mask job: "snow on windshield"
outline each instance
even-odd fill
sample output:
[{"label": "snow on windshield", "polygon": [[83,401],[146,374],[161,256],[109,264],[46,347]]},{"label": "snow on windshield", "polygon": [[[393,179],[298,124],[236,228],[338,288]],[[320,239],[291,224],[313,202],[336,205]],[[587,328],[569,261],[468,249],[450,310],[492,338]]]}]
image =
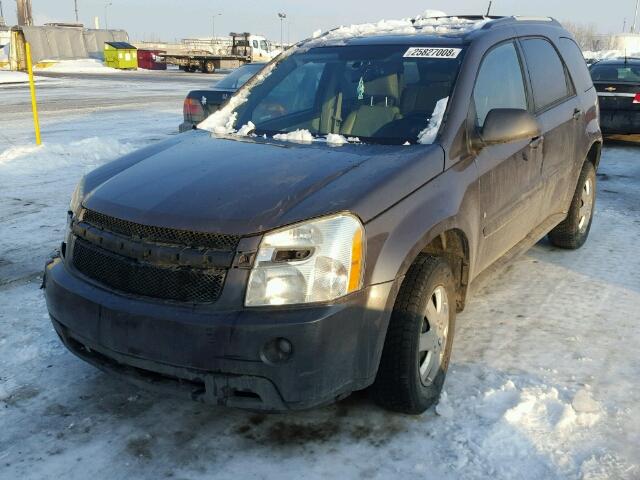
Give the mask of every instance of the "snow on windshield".
[{"label": "snow on windshield", "polygon": [[[277,65],[290,55],[314,47],[341,44],[343,40],[356,37],[396,34],[442,34],[465,31],[480,28],[489,20],[473,20],[455,17],[446,17],[444,12],[429,10],[414,19],[382,20],[376,23],[343,26],[323,34],[314,31],[313,38],[289,49],[268,65],[234,95],[230,99],[227,104],[199,124],[198,128],[210,131],[219,135],[232,135],[245,136],[252,135],[256,127],[251,121],[236,129],[237,109],[246,102],[251,90],[262,82],[270,75]],[[448,101],[448,97],[438,101],[427,127],[419,133],[417,141],[421,144],[433,143],[440,127]],[[274,135],[274,139],[284,141],[310,142],[316,139],[326,141],[335,145],[341,145],[352,141],[340,135],[331,134],[326,138],[316,138],[308,130],[297,130],[293,132]]]},{"label": "snow on windshield", "polygon": [[[236,109],[241,105],[245,103],[252,88],[265,80],[277,66],[279,62],[283,60],[295,51],[295,48],[292,48],[281,54],[278,58],[267,65],[246,84],[237,91],[222,108],[215,112],[198,125],[199,129],[207,130],[219,135],[227,135],[236,133],[235,124],[237,117]],[[249,134],[253,129],[249,129],[249,125],[244,125],[240,130],[245,135]]]},{"label": "snow on windshield", "polygon": [[426,128],[418,134],[418,143],[423,144],[432,144],[435,140],[444,116],[448,103],[449,97],[441,99],[437,102],[432,115]]}]

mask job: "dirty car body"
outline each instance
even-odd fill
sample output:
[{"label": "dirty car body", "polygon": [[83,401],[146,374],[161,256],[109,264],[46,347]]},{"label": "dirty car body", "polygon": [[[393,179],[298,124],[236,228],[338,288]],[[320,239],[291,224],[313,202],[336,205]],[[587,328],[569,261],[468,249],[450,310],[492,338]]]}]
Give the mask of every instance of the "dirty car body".
[{"label": "dirty car body", "polygon": [[[336,44],[316,42],[278,61],[292,69],[303,68],[299,80],[309,91],[342,90],[322,77],[314,78],[314,62],[351,68],[342,78],[352,95],[318,96],[298,111],[281,108],[288,96],[277,90],[278,68],[262,84],[244,86],[238,93],[265,90],[264,96],[251,97],[238,110],[238,126],[253,121],[255,135],[241,136],[195,130],[128,155],[85,175],[75,194],[68,215],[69,228],[59,257],[47,265],[44,282],[48,308],[56,331],[69,349],[84,360],[138,384],[183,393],[190,398],[230,406],[273,411],[305,409],[332,402],[375,382],[398,293],[412,264],[421,253],[442,254],[450,264],[457,290],[452,308],[463,309],[468,283],[505,256],[529,247],[567,217],[580,170],[586,160],[597,166],[601,144],[596,93],[574,41],[554,20],[519,20],[510,17],[485,21],[473,28],[449,34],[408,33],[346,38]],[[541,87],[532,76],[538,49],[552,48],[565,76],[558,96],[545,105],[534,95]],[[414,48],[457,51],[452,68],[430,68],[428,89],[406,87],[421,76],[420,58],[413,67],[407,52]],[[296,240],[321,237],[332,246],[348,229],[348,259],[342,264],[323,251],[324,243],[278,249],[279,234],[294,229]],[[515,62],[522,88],[479,80],[485,64],[494,69],[507,58]],[[324,141],[297,143],[273,137],[305,127],[318,138],[330,132],[361,139],[336,146]],[[439,100],[449,98],[433,143],[420,145],[416,140]],[[496,132],[485,126],[485,142],[478,134],[478,119],[488,124],[491,116]],[[320,113],[332,109],[328,120],[308,114],[316,108]],[[315,286],[299,293],[293,288],[311,282]],[[310,259],[316,262],[312,274],[305,269]],[[356,62],[351,55],[355,50],[365,60]],[[510,139],[498,139],[508,129]],[[331,272],[318,273],[321,264]]]}]

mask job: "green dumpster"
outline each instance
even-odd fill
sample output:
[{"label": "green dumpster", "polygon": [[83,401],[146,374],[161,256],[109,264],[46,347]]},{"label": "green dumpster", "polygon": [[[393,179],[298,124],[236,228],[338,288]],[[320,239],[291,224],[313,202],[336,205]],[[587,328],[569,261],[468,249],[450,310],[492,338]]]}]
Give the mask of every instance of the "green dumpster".
[{"label": "green dumpster", "polygon": [[126,42],[105,42],[104,51],[105,64],[109,67],[119,69],[138,69],[137,52],[136,47]]}]

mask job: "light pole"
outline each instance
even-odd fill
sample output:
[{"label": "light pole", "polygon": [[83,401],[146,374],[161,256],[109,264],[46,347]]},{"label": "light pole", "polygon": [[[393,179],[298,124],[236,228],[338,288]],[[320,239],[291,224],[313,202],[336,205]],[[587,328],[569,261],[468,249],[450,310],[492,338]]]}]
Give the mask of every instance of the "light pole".
[{"label": "light pole", "polygon": [[636,3],[634,17],[633,23],[631,29],[631,33],[635,33],[636,26],[637,22],[638,11],[640,2],[640,0],[636,0]]},{"label": "light pole", "polygon": [[215,13],[212,17],[212,45],[215,41],[215,20],[216,16],[222,16],[222,14],[220,13]]},{"label": "light pole", "polygon": [[281,26],[281,47],[284,52],[285,48],[284,50],[283,34],[283,22],[287,17],[288,16],[284,13],[278,13],[278,17],[280,18]]},{"label": "light pole", "polygon": [[108,7],[112,5],[112,2],[108,1],[106,2],[105,3],[105,29],[107,30],[109,29],[108,24]]},{"label": "light pole", "polygon": [[79,23],[78,6],[77,0],[74,0],[75,14],[76,23]]}]

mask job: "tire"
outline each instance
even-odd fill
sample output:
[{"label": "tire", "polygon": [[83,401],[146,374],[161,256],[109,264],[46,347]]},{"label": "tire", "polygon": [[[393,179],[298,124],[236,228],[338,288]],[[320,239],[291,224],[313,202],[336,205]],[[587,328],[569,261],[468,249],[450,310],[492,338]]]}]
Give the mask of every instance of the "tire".
[{"label": "tire", "polygon": [[567,249],[577,249],[583,246],[587,239],[591,228],[596,198],[596,173],[592,162],[586,161],[582,168],[577,185],[569,210],[567,217],[549,233],[549,239],[552,244],[557,247]]},{"label": "tire", "polygon": [[209,73],[210,74],[215,72],[215,65],[213,61],[207,61],[203,63],[202,71],[205,73]]},{"label": "tire", "polygon": [[[456,293],[452,271],[447,261],[443,258],[430,255],[420,255],[410,268],[400,289],[391,317],[376,379],[370,390],[373,400],[385,409],[410,414],[421,414],[438,400],[445,380],[451,354],[455,326],[456,306]],[[421,351],[420,343],[421,338],[433,347],[431,351]]]}]

